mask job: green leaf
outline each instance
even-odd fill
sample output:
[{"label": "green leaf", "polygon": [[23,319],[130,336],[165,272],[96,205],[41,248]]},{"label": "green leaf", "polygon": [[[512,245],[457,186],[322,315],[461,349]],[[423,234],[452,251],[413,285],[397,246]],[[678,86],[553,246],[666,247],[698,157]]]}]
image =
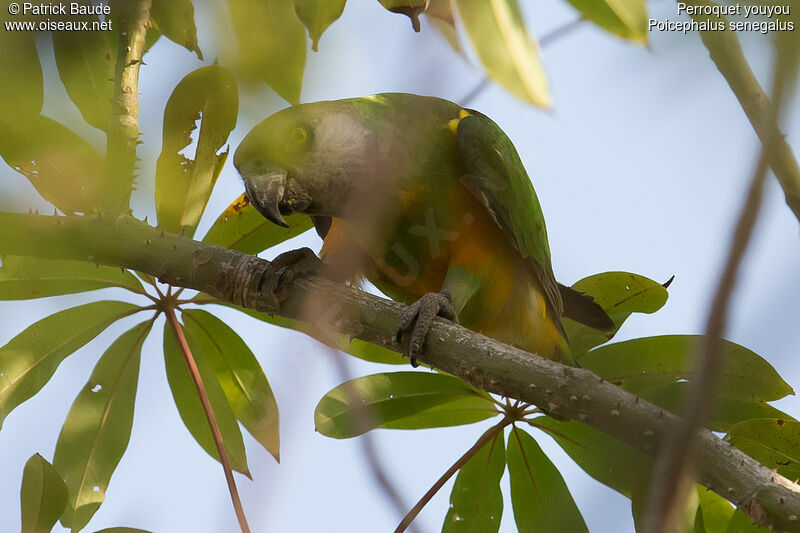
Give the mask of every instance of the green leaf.
[{"label": "green leaf", "polygon": [[293,105],[299,103],[306,56],[306,39],[304,27],[298,18],[292,1],[284,0],[228,0],[232,22],[240,43],[240,67],[250,78],[263,80],[279,95]]},{"label": "green leaf", "polygon": [[198,347],[209,360],[222,389],[236,416],[256,440],[279,461],[279,416],[278,407],[272,390],[262,369],[251,350],[238,334],[223,322],[208,312],[200,310],[185,310],[183,313],[184,327],[193,352],[197,351]]},{"label": "green leaf", "polygon": [[53,464],[62,475],[70,494],[69,504],[61,518],[64,527],[80,530],[85,526],[103,502],[110,479],[128,445],[132,427],[142,345],[152,326],[152,320],[136,326],[118,338],[105,352],[95,367],[89,379],[73,403],[59,436],[54,456]]},{"label": "green leaf", "polygon": [[[503,499],[500,486],[500,481],[505,470],[506,461],[503,432],[499,432],[462,466],[457,477],[450,496],[450,506],[442,528],[443,533],[467,532],[472,533],[486,533],[498,531],[503,511]],[[494,427],[486,432],[496,431]]]},{"label": "green leaf", "polygon": [[[218,155],[218,151],[226,141],[230,132],[235,127],[238,110],[238,95],[236,82],[229,70],[221,66],[214,65],[200,68],[190,73],[179,82],[168,100],[164,114],[162,150],[157,162],[156,173],[156,205],[159,227],[168,231],[192,236],[205,208],[214,185],[228,154],[228,149]],[[192,143],[191,132],[195,130],[198,119],[201,123],[194,160],[179,153]]]},{"label": "green leaf", "polygon": [[468,424],[498,415],[498,413],[488,394],[475,388],[458,378],[447,375],[417,372],[397,372],[376,374],[354,379],[340,385],[329,392],[321,399],[315,411],[316,429],[324,435],[334,438],[348,438],[357,436],[376,428],[405,429],[417,429]]},{"label": "green leaf", "polygon": [[528,35],[517,0],[457,0],[458,10],[467,33],[480,59],[492,78],[517,97],[540,107],[548,107],[550,103],[550,95],[545,72],[540,59],[538,45]]},{"label": "green leaf", "polygon": [[[115,63],[116,58],[113,53],[107,37],[103,31],[52,31],[55,60],[59,75],[70,98],[78,108],[85,121],[91,125],[104,131],[108,126],[114,89]],[[69,15],[67,21],[73,23],[85,21],[91,26],[99,20],[97,15]],[[78,4],[85,6],[92,5],[86,0],[81,0]]]},{"label": "green leaf", "polygon": [[516,523],[519,531],[551,531],[588,532],[588,529],[559,471],[542,451],[534,439],[526,432],[514,427],[509,435],[507,449],[507,458],[511,487],[511,497]]},{"label": "green leaf", "polygon": [[312,42],[312,50],[318,51],[318,46],[319,40],[323,32],[335,21],[342,15],[345,6],[346,0],[294,0],[296,13],[298,17],[307,29]]},{"label": "green leaf", "polygon": [[[683,501],[676,504],[676,508],[672,520],[676,523],[672,530],[684,533],[705,533],[702,513],[699,508],[699,500],[697,491],[688,491]],[[636,488],[631,498],[632,513],[634,521],[635,531],[645,533],[644,525],[648,504],[647,498],[649,494],[649,483],[644,483]]]},{"label": "green leaf", "polygon": [[[43,106],[43,77],[42,70],[34,39],[36,33],[29,31],[0,31],[0,50],[4,50],[0,57],[0,78],[3,82],[0,86],[0,115],[13,121],[12,117],[20,117],[16,120],[25,120],[26,115],[39,115]],[[14,22],[14,17],[8,16],[5,9],[0,17],[5,22]]]},{"label": "green leaf", "polygon": [[99,301],[61,311],[47,317],[31,325],[0,349],[0,424],[7,415],[20,404],[33,396],[47,383],[61,362],[69,355],[90,341],[114,322],[137,311],[139,306],[123,302],[111,301]]},{"label": "green leaf", "polygon": [[[174,334],[167,322],[164,332],[164,352],[167,377],[175,403],[182,420],[192,436],[205,451],[214,458],[219,460],[217,449],[204,411],[199,397]],[[197,366],[228,455],[232,468],[250,477],[247,465],[245,450],[240,430],[234,413],[204,351],[192,349],[192,354]],[[192,348],[197,348],[199,344],[192,339]]]},{"label": "green leaf", "polygon": [[429,0],[378,0],[390,12],[402,14],[408,16],[411,21],[413,30],[416,32],[420,32],[420,27],[419,14],[423,12],[426,8]]},{"label": "green leaf", "polygon": [[162,34],[174,42],[184,47],[191,52],[195,52],[199,60],[203,60],[203,56],[198,43],[194,18],[194,8],[191,0],[152,0],[150,11],[150,16],[153,26]]},{"label": "green leaf", "polygon": [[661,284],[643,276],[626,272],[606,272],[587,277],[575,283],[572,287],[593,297],[615,323],[616,327],[610,332],[601,332],[568,319],[564,319],[564,326],[567,332],[571,349],[578,359],[591,348],[604,343],[611,339],[630,315],[635,312],[651,314],[662,308],[668,297],[667,289]]},{"label": "green leaf", "polygon": [[66,504],[68,496],[66,486],[52,465],[38,454],[34,454],[27,462],[24,469],[21,490],[21,511],[22,533],[49,533],[61,514]]},{"label": "green leaf", "polygon": [[455,52],[463,55],[463,51],[457,33],[454,12],[455,11],[454,0],[430,0],[427,8],[424,12],[425,15],[437,31],[443,35]]},{"label": "green leaf", "polygon": [[9,166],[29,179],[41,196],[65,213],[90,212],[98,210],[102,204],[100,193],[104,177],[103,160],[84,140],[62,124],[41,115],[31,115],[22,120],[10,122],[0,117],[0,154]]},{"label": "green leaf", "polygon": [[630,498],[641,485],[647,482],[652,463],[652,459],[614,438],[576,421],[560,422],[548,417],[536,417],[535,424],[549,430],[548,432],[572,459],[593,478],[622,494]]},{"label": "green leaf", "polygon": [[7,256],[3,258],[0,270],[0,300],[22,300],[89,291],[109,287],[121,287],[137,293],[144,292],[141,284],[130,271],[118,268],[98,265],[85,262],[65,260],[50,260],[19,256]]},{"label": "green leaf", "polygon": [[769,529],[755,525],[749,516],[739,509],[736,509],[727,527],[726,533],[769,533]]},{"label": "green leaf", "polygon": [[[715,431],[727,431],[736,424],[745,420],[760,418],[781,418],[792,420],[794,419],[790,416],[762,401],[746,401],[717,396],[714,400],[714,404],[705,422],[705,426]],[[673,383],[642,393],[641,397],[680,416],[684,415],[690,387],[689,382],[673,382]]]},{"label": "green leaf", "polygon": [[[582,367],[589,369],[611,382],[635,394],[642,394],[681,379],[692,381],[695,376],[695,355],[703,337],[695,335],[666,335],[635,339],[599,347],[586,354],[580,361]],[[723,397],[751,402],[776,400],[793,393],[792,389],[769,363],[758,355],[744,347],[729,341],[721,340],[724,366],[721,370],[718,394]]]},{"label": "green leaf", "polygon": [[699,507],[698,512],[701,513],[704,530],[709,533],[724,532],[728,526],[734,511],[734,509],[729,502],[714,492],[702,486],[698,485],[697,490],[699,501]]},{"label": "green leaf", "polygon": [[284,228],[270,222],[251,205],[244,193],[223,211],[203,238],[203,242],[214,244],[253,255],[285,241],[310,229],[313,225],[311,218],[305,215],[299,214],[287,215],[285,219],[290,228]]},{"label": "green leaf", "polygon": [[739,423],[730,430],[726,438],[732,444],[769,468],[777,469],[778,473],[793,481],[800,480],[800,423],[792,420],[776,419],[756,419]]},{"label": "green leaf", "polygon": [[648,39],[648,18],[645,0],[568,0],[581,14],[585,18],[608,31],[621,37],[645,43]]}]

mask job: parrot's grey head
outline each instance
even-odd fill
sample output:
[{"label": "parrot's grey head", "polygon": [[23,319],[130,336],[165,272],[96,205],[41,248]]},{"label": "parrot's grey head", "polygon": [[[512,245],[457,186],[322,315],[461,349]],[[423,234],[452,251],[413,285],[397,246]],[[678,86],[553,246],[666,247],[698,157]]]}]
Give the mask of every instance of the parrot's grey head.
[{"label": "parrot's grey head", "polygon": [[373,131],[366,126],[354,106],[345,101],[304,104],[283,110],[269,117],[254,128],[245,138],[234,153],[234,165],[242,176],[247,194],[251,202],[262,215],[278,225],[287,226],[283,216],[292,213],[303,213],[320,216],[336,216],[358,197],[366,193],[379,157],[377,150],[379,144]]}]

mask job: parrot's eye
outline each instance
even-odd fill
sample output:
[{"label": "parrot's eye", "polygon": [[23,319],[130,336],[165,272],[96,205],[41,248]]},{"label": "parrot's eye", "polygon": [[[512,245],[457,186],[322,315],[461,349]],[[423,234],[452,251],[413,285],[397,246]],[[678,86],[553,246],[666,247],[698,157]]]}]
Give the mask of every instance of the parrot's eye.
[{"label": "parrot's eye", "polygon": [[302,144],[306,142],[308,138],[308,132],[304,128],[300,127],[295,127],[297,128],[292,129],[290,136],[291,136],[291,140],[297,144]]}]

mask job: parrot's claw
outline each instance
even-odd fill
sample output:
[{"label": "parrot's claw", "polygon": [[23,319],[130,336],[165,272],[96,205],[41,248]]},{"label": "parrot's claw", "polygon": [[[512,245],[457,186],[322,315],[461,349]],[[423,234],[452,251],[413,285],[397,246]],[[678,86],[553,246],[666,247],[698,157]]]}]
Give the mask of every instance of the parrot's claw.
[{"label": "parrot's claw", "polygon": [[309,276],[326,277],[326,265],[322,261],[311,249],[306,247],[292,250],[279,255],[270,263],[269,270],[275,280],[273,286],[273,295],[280,300],[285,298],[285,289],[290,283],[296,279]]},{"label": "parrot's claw", "polygon": [[427,334],[435,318],[439,316],[458,323],[457,314],[452,304],[451,297],[445,292],[440,293],[428,293],[401,312],[400,322],[394,340],[399,343],[404,332],[411,329],[411,339],[409,345],[408,355],[412,366],[417,368],[418,364],[416,357],[422,348]]}]

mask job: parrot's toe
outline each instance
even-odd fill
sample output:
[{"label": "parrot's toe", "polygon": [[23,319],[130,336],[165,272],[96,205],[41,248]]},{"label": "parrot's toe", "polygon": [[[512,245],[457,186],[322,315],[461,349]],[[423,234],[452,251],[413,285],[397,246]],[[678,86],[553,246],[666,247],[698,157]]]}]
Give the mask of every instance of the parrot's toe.
[{"label": "parrot's toe", "polygon": [[411,338],[409,344],[408,354],[412,367],[418,367],[417,356],[424,345],[425,339],[435,318],[439,316],[457,323],[458,319],[450,297],[445,291],[441,293],[428,293],[408,307],[402,312],[397,331],[394,338],[396,342],[400,343],[404,332],[411,330]]},{"label": "parrot's toe", "polygon": [[326,264],[310,249],[305,247],[299,249],[287,251],[274,259],[269,266],[269,273],[275,281],[272,287],[273,295],[280,300],[284,298],[286,287],[297,278],[313,276],[325,277]]}]

